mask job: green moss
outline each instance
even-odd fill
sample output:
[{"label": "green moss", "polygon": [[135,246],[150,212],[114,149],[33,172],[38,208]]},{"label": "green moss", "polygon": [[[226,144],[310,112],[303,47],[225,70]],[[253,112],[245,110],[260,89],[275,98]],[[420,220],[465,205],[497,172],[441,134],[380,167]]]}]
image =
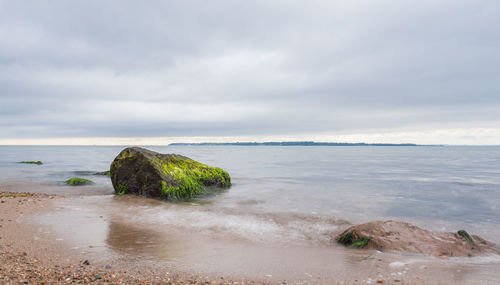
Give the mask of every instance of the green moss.
[{"label": "green moss", "polygon": [[[213,191],[212,187],[228,187],[232,184],[229,174],[225,171],[219,168],[206,165],[181,155],[173,154],[163,154],[137,147],[124,149],[115,159],[110,167],[111,178],[115,187],[121,184],[125,184],[129,187],[127,193],[132,193],[140,195],[155,197],[159,196],[167,200],[186,200]],[[119,189],[114,189],[117,193]]]},{"label": "green moss", "polygon": [[354,239],[354,235],[353,231],[350,231],[350,232],[340,235],[337,241],[342,244],[347,245],[353,244],[352,243]]},{"label": "green moss", "polygon": [[65,181],[66,184],[69,185],[74,186],[89,185],[95,183],[90,180],[76,177],[74,177]]},{"label": "green moss", "polygon": [[18,163],[29,164],[34,164],[39,165],[44,164],[40,161],[22,161]]},{"label": "green moss", "polygon": [[134,154],[132,154],[132,153],[128,151],[125,151],[121,153],[120,159],[123,159],[127,158],[131,159],[135,158]]},{"label": "green moss", "polygon": [[351,248],[363,248],[369,243],[371,239],[369,237],[359,236],[357,240],[350,245]]},{"label": "green moss", "polygon": [[474,244],[475,242],[473,238],[469,234],[469,233],[464,230],[460,230],[456,233],[459,233],[457,234],[464,238],[470,242]]},{"label": "green moss", "polygon": [[161,191],[161,195],[163,198],[167,197],[168,193],[167,190],[167,186],[165,185],[167,185],[165,181],[161,181],[161,185],[162,187]]},{"label": "green moss", "polygon": [[357,234],[353,231],[351,231],[344,234],[340,235],[337,241],[342,244],[349,247],[354,248],[364,248],[370,242],[371,238],[363,236]]},{"label": "green moss", "polygon": [[217,167],[211,167],[188,158],[172,155],[167,159],[162,159],[158,157],[155,157],[151,160],[154,166],[162,172],[162,175],[172,181],[173,183],[167,187],[167,183],[163,180],[162,185],[162,197],[169,199],[187,199],[195,197],[205,193],[206,191],[206,185],[220,184],[221,187],[227,187],[231,186],[229,173]]},{"label": "green moss", "polygon": [[123,184],[119,185],[118,185],[116,193],[116,195],[122,195],[126,194],[126,193],[128,190],[128,186]]}]

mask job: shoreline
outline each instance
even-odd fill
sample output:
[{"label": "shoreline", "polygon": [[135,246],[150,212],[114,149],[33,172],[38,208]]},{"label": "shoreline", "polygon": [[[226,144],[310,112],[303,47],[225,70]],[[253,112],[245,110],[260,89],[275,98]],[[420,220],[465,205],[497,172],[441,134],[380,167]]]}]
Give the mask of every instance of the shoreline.
[{"label": "shoreline", "polygon": [[[17,284],[24,282],[31,284],[68,284],[72,283],[97,284],[439,284],[469,284],[467,274],[474,271],[465,266],[443,263],[433,260],[410,262],[399,262],[401,255],[396,258],[390,254],[373,251],[360,251],[338,247],[347,254],[335,257],[341,259],[337,265],[347,262],[347,271],[342,275],[325,277],[295,278],[268,277],[246,276],[236,273],[232,274],[212,272],[206,274],[195,270],[184,269],[151,263],[135,263],[133,259],[124,261],[119,258],[112,258],[104,261],[91,258],[80,251],[73,249],[71,244],[48,232],[47,227],[29,222],[32,217],[56,211],[58,204],[65,203],[71,198],[61,195],[19,192],[0,192],[0,283]],[[300,253],[295,255],[296,262],[301,262]],[[446,272],[450,276],[441,276],[442,272]],[[251,258],[252,254],[248,255],[242,254],[247,258]],[[217,242],[213,246],[218,247]],[[495,284],[487,282],[483,284]]]},{"label": "shoreline", "polygon": [[205,276],[198,276],[167,271],[160,271],[153,268],[141,268],[135,269],[111,262],[110,264],[90,261],[73,250],[62,241],[44,238],[28,223],[21,221],[25,218],[55,209],[54,200],[66,198],[64,196],[36,193],[0,191],[0,284],[73,284],[77,283],[90,284],[273,284],[264,282],[244,280],[237,281]]}]

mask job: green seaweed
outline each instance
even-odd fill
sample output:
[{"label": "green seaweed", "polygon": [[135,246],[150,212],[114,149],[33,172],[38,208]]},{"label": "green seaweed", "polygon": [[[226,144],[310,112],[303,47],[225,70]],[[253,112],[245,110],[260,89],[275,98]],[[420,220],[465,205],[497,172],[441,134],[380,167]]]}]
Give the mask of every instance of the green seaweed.
[{"label": "green seaweed", "polygon": [[349,247],[354,248],[363,248],[370,242],[371,238],[362,236],[359,236],[357,240],[350,245]]},{"label": "green seaweed", "polygon": [[464,238],[470,242],[474,244],[475,243],[474,239],[470,236],[468,232],[464,230],[460,230],[456,233],[458,233],[458,235]]},{"label": "green seaweed", "polygon": [[41,165],[44,163],[41,161],[22,161],[18,163],[28,164],[32,164]]},{"label": "green seaweed", "polygon": [[97,172],[93,174],[95,175],[101,175],[110,176],[110,170],[105,170],[107,171]]},{"label": "green seaweed", "polygon": [[119,185],[118,185],[116,193],[116,195],[122,195],[126,194],[126,193],[128,190],[128,186],[123,184]]},{"label": "green seaweed", "polygon": [[68,185],[75,186],[88,185],[93,184],[95,183],[90,180],[76,177],[74,177],[65,181],[65,183]]},{"label": "green seaweed", "polygon": [[162,197],[168,199],[173,199],[180,200],[189,199],[206,193],[207,191],[206,185],[212,185],[215,181],[219,183],[221,187],[228,187],[231,185],[229,173],[217,167],[211,167],[188,158],[172,155],[167,159],[163,159],[156,157],[151,160],[154,166],[161,171],[164,177],[169,178],[173,183],[167,187],[167,183],[162,180]]},{"label": "green seaweed", "polygon": [[364,248],[370,242],[371,238],[356,234],[353,230],[344,234],[340,235],[337,241],[342,244],[349,247],[354,248]]},{"label": "green seaweed", "polygon": [[340,235],[338,239],[338,242],[344,245],[348,245],[352,244],[352,243],[354,239],[354,233],[355,232],[351,231],[350,232]]},{"label": "green seaweed", "polygon": [[162,187],[161,191],[161,195],[163,198],[167,197],[168,191],[167,193],[167,188],[166,184],[167,185],[165,181],[161,181],[161,185]]}]

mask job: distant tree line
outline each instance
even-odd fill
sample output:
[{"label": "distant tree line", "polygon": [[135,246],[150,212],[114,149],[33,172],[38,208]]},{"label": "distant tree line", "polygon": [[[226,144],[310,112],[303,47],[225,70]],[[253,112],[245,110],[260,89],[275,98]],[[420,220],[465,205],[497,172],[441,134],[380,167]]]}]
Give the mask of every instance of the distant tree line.
[{"label": "distant tree line", "polygon": [[421,146],[416,144],[410,143],[395,144],[387,143],[352,143],[330,142],[325,142],[303,141],[288,141],[286,142],[232,142],[216,143],[212,142],[192,143],[172,143],[168,145],[173,146],[183,146],[187,145],[206,146],[225,146],[229,145],[234,146]]}]

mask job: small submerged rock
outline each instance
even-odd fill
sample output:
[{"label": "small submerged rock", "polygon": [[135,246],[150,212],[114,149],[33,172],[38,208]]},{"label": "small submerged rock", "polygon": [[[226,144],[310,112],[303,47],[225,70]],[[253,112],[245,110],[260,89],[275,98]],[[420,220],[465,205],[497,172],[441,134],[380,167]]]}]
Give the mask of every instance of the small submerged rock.
[{"label": "small submerged rock", "polygon": [[94,182],[90,180],[82,178],[77,177],[73,177],[65,181],[66,184],[72,186],[76,186],[89,185],[94,184]]},{"label": "small submerged rock", "polygon": [[138,147],[131,147],[123,150],[115,159],[112,163],[110,169],[110,175],[114,189],[116,194],[120,195],[125,194],[132,194],[169,200],[176,199],[186,199],[208,193],[211,187],[228,187],[232,184],[228,173],[220,168],[206,165],[181,155],[175,154],[161,154],[153,151]]},{"label": "small submerged rock", "polygon": [[395,221],[390,220],[388,221],[378,221],[352,226],[339,235],[337,239],[338,242],[347,246],[355,248],[370,248],[385,251],[397,251],[437,256],[455,257],[462,256],[469,256],[488,253],[499,253],[493,244],[476,235],[471,236],[464,229],[457,232],[432,232],[405,222]]},{"label": "small submerged rock", "polygon": [[92,175],[99,175],[110,176],[110,170],[105,170],[107,171],[97,172]]},{"label": "small submerged rock", "polygon": [[44,163],[41,161],[22,161],[18,163],[28,164],[32,164],[41,165]]}]

